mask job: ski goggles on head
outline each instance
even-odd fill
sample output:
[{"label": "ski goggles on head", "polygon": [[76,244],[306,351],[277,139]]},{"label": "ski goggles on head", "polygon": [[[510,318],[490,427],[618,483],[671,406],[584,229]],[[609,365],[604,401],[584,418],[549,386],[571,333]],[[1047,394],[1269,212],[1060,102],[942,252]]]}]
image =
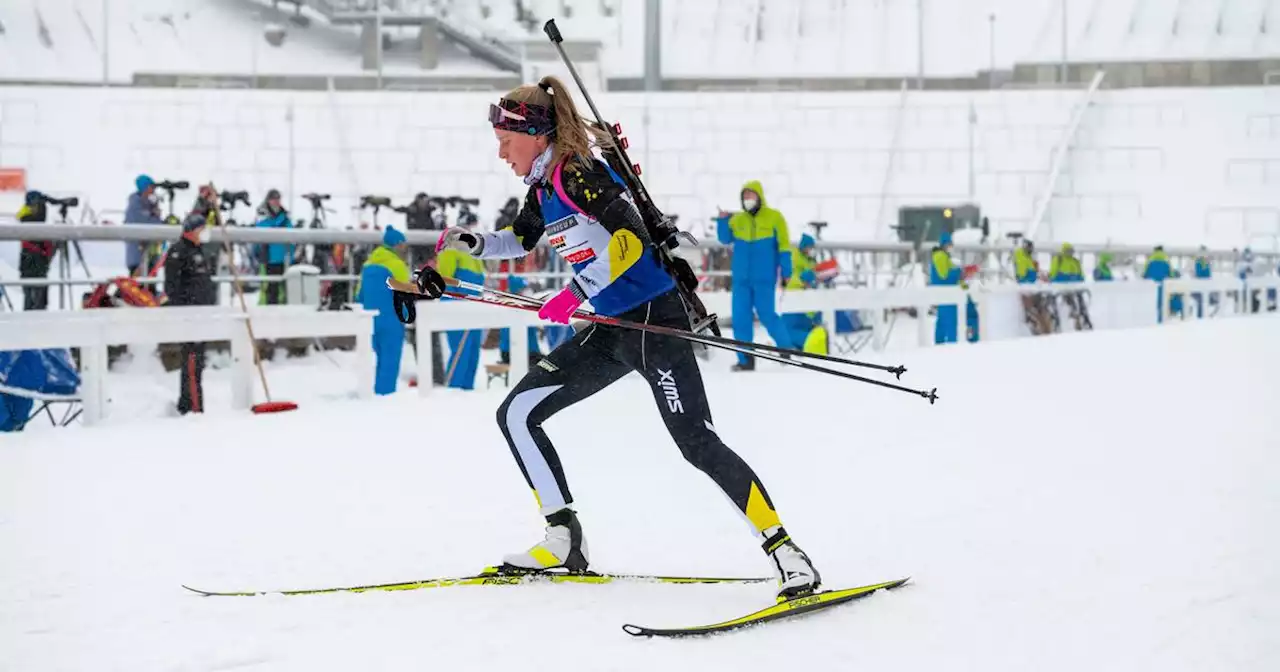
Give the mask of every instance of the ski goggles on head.
[{"label": "ski goggles on head", "polygon": [[490,104],[489,119],[494,128],[533,135],[552,135],[556,129],[551,108],[538,104],[508,100],[504,98],[497,104]]}]

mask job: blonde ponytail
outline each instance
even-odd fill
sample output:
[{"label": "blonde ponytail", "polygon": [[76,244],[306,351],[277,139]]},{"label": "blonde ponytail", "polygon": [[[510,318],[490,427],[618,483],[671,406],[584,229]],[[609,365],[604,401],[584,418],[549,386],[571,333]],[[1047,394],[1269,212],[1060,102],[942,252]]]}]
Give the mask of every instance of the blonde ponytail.
[{"label": "blonde ponytail", "polygon": [[503,97],[509,100],[530,103],[551,108],[556,122],[556,132],[553,141],[553,166],[569,158],[577,160],[585,166],[590,166],[594,160],[591,149],[592,144],[603,145],[612,141],[607,131],[592,126],[579,114],[570,92],[559,78],[549,75],[542,78],[537,84],[518,87]]}]

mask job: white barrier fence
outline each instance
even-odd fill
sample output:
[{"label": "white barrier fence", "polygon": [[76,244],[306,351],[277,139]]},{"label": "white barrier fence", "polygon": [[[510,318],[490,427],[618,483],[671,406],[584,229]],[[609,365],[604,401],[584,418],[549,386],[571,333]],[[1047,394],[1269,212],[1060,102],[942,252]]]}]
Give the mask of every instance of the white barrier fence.
[{"label": "white barrier fence", "polygon": [[107,399],[106,378],[108,361],[107,346],[134,343],[166,343],[231,341],[232,408],[246,411],[253,403],[253,390],[257,383],[253,363],[253,346],[244,323],[251,318],[255,338],[270,340],[292,338],[355,336],[355,376],[357,396],[368,397],[373,393],[372,319],[376,312],[359,309],[348,311],[318,311],[311,307],[271,306],[250,308],[249,314],[227,307],[182,306],[156,309],[108,309],[67,312],[35,311],[0,315],[0,350],[13,350],[66,347],[80,349],[81,367],[80,397],[84,407],[84,424],[92,424],[104,419]]},{"label": "white barrier fence", "polygon": [[[251,308],[248,315],[229,307],[179,307],[0,314],[0,350],[67,347],[81,348],[81,395],[86,425],[105,417],[108,344],[230,341],[232,358],[232,407],[245,410],[253,404],[253,349],[244,322],[251,318],[256,338],[267,339],[354,336],[356,343],[354,372],[358,397],[373,395],[372,311],[318,311],[310,307],[266,306]],[[918,315],[916,340],[920,346],[933,345],[933,321],[926,318],[934,305],[955,305],[962,317],[967,297],[973,298],[979,313],[980,341],[1029,336],[1019,296],[1027,292],[1087,292],[1094,329],[1116,329],[1154,325],[1157,321],[1159,285],[1146,281],[1040,285],[1004,285],[988,288],[935,287],[785,291],[777,306],[779,313],[818,312],[827,326],[833,325],[835,311],[867,311],[875,350],[883,349],[887,330],[881,314],[888,308],[914,308]],[[453,330],[510,329],[511,353],[528,352],[527,327],[543,324],[533,312],[463,301],[424,301],[417,303],[418,389],[422,396],[431,393],[432,332]],[[1252,313],[1254,300],[1266,311],[1269,293],[1280,292],[1280,277],[1264,276],[1242,281],[1237,278],[1166,280],[1162,308],[1168,318],[1173,295],[1184,296],[1183,319],[1221,314],[1230,297],[1234,314]],[[726,317],[731,314],[731,293],[713,292],[701,295],[709,311]],[[527,357],[511,356],[510,378],[517,381],[529,371]],[[1217,311],[1196,311],[1196,296],[1216,297]]]},{"label": "white barrier fence", "polygon": [[[974,289],[970,293],[978,308],[979,320],[979,341],[986,341],[1033,336],[1026,319],[1021,297],[1029,293],[1041,294],[1058,303],[1059,315],[1065,315],[1067,308],[1062,300],[1064,295],[1074,292],[1084,294],[1091,325],[1097,330],[1133,328],[1157,324],[1157,283],[1139,280],[1095,283],[1067,283],[1000,285]],[[1074,331],[1074,326],[1069,319],[1060,319],[1060,331]]]},{"label": "white barrier fence", "polygon": [[433,351],[436,339],[431,337],[434,332],[440,331],[509,328],[511,353],[509,375],[510,381],[518,381],[528,373],[528,360],[522,353],[528,352],[528,326],[546,325],[534,312],[466,301],[418,301],[416,305],[417,316],[415,331],[417,350],[417,373],[419,394],[425,396],[432,390],[432,371]]},{"label": "white barrier fence", "polygon": [[[966,291],[956,286],[926,286],[876,289],[869,288],[791,291],[784,291],[775,304],[778,314],[819,312],[829,329],[834,324],[834,312],[851,310],[871,311],[872,320],[873,348],[877,350],[884,348],[885,331],[881,318],[883,310],[895,308],[914,308],[923,317],[934,305],[955,305],[960,316],[964,315]],[[709,311],[727,319],[732,313],[732,292],[715,292],[699,295]],[[922,318],[917,325],[917,342],[922,347],[933,344],[934,336],[931,322]]]},{"label": "white barrier fence", "polygon": [[1173,310],[1174,297],[1183,296],[1182,320],[1202,317],[1206,314],[1212,315],[1222,311],[1230,300],[1233,307],[1233,314],[1250,314],[1256,302],[1261,313],[1267,311],[1268,301],[1280,291],[1280,276],[1250,276],[1246,281],[1236,277],[1199,279],[1173,279],[1165,281],[1165,290],[1161,302],[1161,308],[1165,321],[1175,317]]}]

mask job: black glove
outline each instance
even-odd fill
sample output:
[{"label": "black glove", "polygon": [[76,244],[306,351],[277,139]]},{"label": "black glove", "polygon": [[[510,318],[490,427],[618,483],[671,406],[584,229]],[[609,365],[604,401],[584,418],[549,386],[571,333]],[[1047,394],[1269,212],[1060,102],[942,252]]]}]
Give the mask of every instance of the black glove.
[{"label": "black glove", "polygon": [[428,298],[433,300],[441,297],[447,288],[444,278],[434,269],[428,266],[424,266],[415,273],[415,282],[420,292]]},{"label": "black glove", "polygon": [[416,312],[415,303],[420,297],[415,294],[393,290],[393,306],[398,319],[404,324],[413,324],[416,319]]}]

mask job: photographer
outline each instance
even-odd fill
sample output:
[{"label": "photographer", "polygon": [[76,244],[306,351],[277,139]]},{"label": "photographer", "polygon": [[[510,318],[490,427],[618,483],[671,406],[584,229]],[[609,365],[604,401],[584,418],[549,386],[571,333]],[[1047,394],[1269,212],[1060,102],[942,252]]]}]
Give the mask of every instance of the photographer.
[{"label": "photographer", "polygon": [[[197,214],[205,218],[205,226],[221,226],[222,222],[220,212],[219,194],[214,184],[210,183],[199,187],[198,195],[190,214]],[[184,218],[183,223],[187,223]]]},{"label": "photographer", "polygon": [[[255,226],[266,228],[291,228],[292,224],[286,211],[281,204],[281,196],[278,190],[270,189],[257,212],[258,221]],[[269,276],[282,276],[287,262],[293,255],[292,245],[282,243],[269,243],[265,247],[263,274]],[[279,280],[264,281],[265,291],[265,304],[272,305],[284,303],[284,282]]]},{"label": "photographer", "polygon": [[[56,245],[51,241],[22,241],[19,262],[20,274],[21,278],[47,278]],[[17,221],[27,223],[44,223],[47,219],[47,198],[39,191],[28,191],[25,196],[24,205],[18,212]],[[43,286],[23,286],[24,310],[46,310],[48,302],[48,285]]]},{"label": "photographer", "polygon": [[[139,175],[135,181],[136,191],[129,195],[124,217],[124,224],[137,224],[158,225],[164,223],[155,195],[156,184],[149,175]],[[144,253],[148,243],[131,241],[126,241],[126,264],[129,276],[137,276],[142,269]]]},{"label": "photographer", "polygon": [[395,208],[396,211],[406,215],[406,225],[409,230],[430,230],[435,228],[432,218],[434,208],[426,192],[419,192],[409,205]]},{"label": "photographer", "polygon": [[[217,288],[212,278],[214,261],[204,251],[199,238],[208,222],[207,214],[192,211],[183,222],[183,234],[180,240],[170,248],[164,263],[166,300],[167,306],[217,305]],[[202,374],[205,363],[205,344],[201,342],[190,342],[181,344],[182,364],[180,371],[180,391],[177,409],[180,414],[203,412]]]},{"label": "photographer", "polygon": [[[408,206],[394,208],[396,212],[404,214],[406,218],[406,228],[411,231],[436,229],[433,219],[434,207],[425,192],[419,192]],[[409,250],[410,254],[410,266],[415,268],[429,261],[434,255],[434,247],[430,245],[411,245]]]}]

